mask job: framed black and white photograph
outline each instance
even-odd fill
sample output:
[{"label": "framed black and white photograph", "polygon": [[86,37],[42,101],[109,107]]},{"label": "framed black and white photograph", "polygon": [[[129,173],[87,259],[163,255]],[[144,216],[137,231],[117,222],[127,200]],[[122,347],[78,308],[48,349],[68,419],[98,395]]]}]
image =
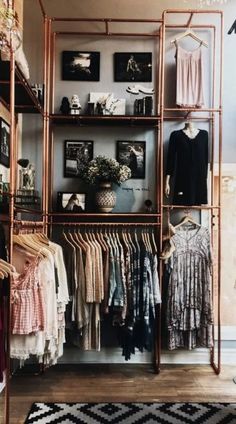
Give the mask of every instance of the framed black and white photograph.
[{"label": "framed black and white photograph", "polygon": [[93,141],[65,140],[64,145],[64,177],[75,177],[79,178],[82,167],[88,163],[89,161],[93,159]]},{"label": "framed black and white photograph", "polygon": [[58,192],[57,195],[57,207],[58,211],[68,213],[81,213],[85,212],[86,208],[86,193],[74,192]]},{"label": "framed black and white photograph", "polygon": [[7,122],[0,118],[0,164],[1,164],[8,168],[10,167],[10,127]]},{"label": "framed black and white photograph", "polygon": [[69,51],[62,51],[62,80],[79,81],[99,81],[100,75],[100,52],[91,52]]},{"label": "framed black and white photograph", "polygon": [[141,179],[145,179],[145,172],[146,150],[146,141],[117,141],[117,153],[116,157],[117,161],[121,164],[127,165],[131,170],[131,178]]},{"label": "framed black and white photograph", "polygon": [[147,53],[114,53],[114,80],[117,82],[152,82],[152,53],[151,52]]}]

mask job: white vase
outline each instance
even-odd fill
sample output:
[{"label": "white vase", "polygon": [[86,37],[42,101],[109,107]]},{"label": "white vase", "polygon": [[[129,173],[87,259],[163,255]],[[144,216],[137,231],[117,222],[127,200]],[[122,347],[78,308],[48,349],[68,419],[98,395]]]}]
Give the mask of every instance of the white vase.
[{"label": "white vase", "polygon": [[110,182],[101,182],[98,190],[95,197],[96,205],[99,211],[100,212],[104,213],[108,213],[112,211],[116,204],[116,193],[112,190]]}]

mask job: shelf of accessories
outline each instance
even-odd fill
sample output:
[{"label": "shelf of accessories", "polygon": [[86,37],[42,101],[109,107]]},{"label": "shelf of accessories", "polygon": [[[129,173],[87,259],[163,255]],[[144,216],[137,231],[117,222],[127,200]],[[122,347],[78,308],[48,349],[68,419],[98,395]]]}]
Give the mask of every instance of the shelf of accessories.
[{"label": "shelf of accessories", "polygon": [[[38,113],[43,114],[43,108],[34,93],[29,84],[22,73],[19,68],[15,64],[15,113]],[[6,61],[0,61],[0,99],[5,106],[10,110],[10,62]]]},{"label": "shelf of accessories", "polygon": [[52,123],[58,125],[66,125],[89,126],[112,126],[116,125],[123,126],[145,126],[158,127],[160,119],[160,116],[156,115],[148,116],[124,115],[71,115],[51,114],[50,117]]}]

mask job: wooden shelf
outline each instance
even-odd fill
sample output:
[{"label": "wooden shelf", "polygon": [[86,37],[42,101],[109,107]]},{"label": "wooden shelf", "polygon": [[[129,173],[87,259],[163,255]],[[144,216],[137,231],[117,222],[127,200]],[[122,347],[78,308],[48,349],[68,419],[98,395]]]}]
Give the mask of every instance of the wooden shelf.
[{"label": "wooden shelf", "polygon": [[67,125],[90,126],[113,126],[117,125],[122,126],[144,126],[157,127],[160,119],[157,115],[153,116],[144,116],[122,115],[103,115],[105,116],[95,115],[91,116],[87,115],[71,115],[51,114],[50,118],[53,124],[60,125]]},{"label": "wooden shelf", "polygon": [[[15,113],[39,113],[43,114],[43,108],[31,88],[29,84],[20,70],[16,64],[15,69]],[[0,99],[9,110],[10,107],[10,62],[6,61],[0,61]]]}]

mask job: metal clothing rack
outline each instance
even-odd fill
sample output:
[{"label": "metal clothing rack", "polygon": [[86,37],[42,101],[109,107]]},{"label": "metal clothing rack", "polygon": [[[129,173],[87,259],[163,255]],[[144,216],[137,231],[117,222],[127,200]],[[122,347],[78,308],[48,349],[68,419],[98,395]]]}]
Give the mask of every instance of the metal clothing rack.
[{"label": "metal clothing rack", "polygon": [[[213,225],[214,213],[218,213],[218,229],[217,238],[218,244],[217,295],[218,314],[217,318],[218,326],[218,347],[217,364],[214,359],[215,349],[211,350],[210,364],[218,375],[220,371],[220,351],[221,347],[220,332],[220,300],[221,292],[220,287],[221,265],[221,197],[220,193],[221,185],[222,135],[222,79],[223,57],[223,12],[216,10],[191,10],[180,9],[164,11],[161,19],[112,19],[108,18],[94,19],[68,18],[48,17],[42,0],[38,1],[43,18],[44,46],[44,109],[38,111],[43,119],[43,152],[42,211],[34,211],[29,209],[16,207],[15,203],[16,183],[17,139],[15,129],[16,116],[15,101],[15,58],[12,49],[10,56],[10,129],[10,182],[9,205],[9,254],[11,262],[13,251],[13,235],[16,228],[41,228],[45,234],[50,234],[53,228],[57,226],[69,226],[73,227],[88,226],[124,226],[132,228],[137,227],[143,228],[149,226],[154,229],[159,241],[159,248],[161,252],[163,233],[163,223],[166,211],[185,208],[185,206],[165,205],[163,197],[163,180],[164,162],[163,158],[164,124],[169,121],[178,122],[188,118],[191,112],[191,119],[201,122],[208,121],[212,129],[212,142],[211,157],[215,157],[215,121],[217,115],[219,120],[219,191],[216,203],[214,193],[214,186],[213,163],[211,163],[212,174],[211,181],[211,201],[209,205],[202,207],[194,207],[190,209],[208,210],[211,215],[211,224]],[[59,119],[61,123],[85,125],[124,125],[149,127],[155,129],[156,147],[156,178],[157,182],[155,192],[156,196],[157,214],[109,214],[120,221],[106,222],[107,214],[79,214],[78,221],[82,215],[85,222],[75,222],[72,213],[70,222],[62,220],[63,214],[52,213],[53,176],[54,158],[53,125],[57,124]],[[156,105],[156,114],[150,117],[134,116],[122,116],[115,119],[111,116],[91,117],[82,116],[74,117],[70,119],[66,116],[54,114],[55,80],[55,46],[58,35],[62,36],[75,35],[81,37],[87,36],[116,38],[117,37],[143,37],[155,40],[158,51],[158,58],[155,95]],[[204,109],[166,107],[164,102],[165,96],[165,73],[166,31],[184,28],[191,26],[194,28],[213,32],[212,102],[211,107]],[[219,33],[220,45],[220,82],[216,83],[216,39],[218,28],[211,24],[192,24],[192,18],[201,14],[208,16],[216,15],[220,17]],[[104,24],[104,29],[100,31],[54,31],[53,26],[56,22],[83,23],[81,22]],[[10,393],[10,300],[9,298],[8,313],[7,357],[5,401],[5,424],[9,423],[10,411],[9,407]],[[128,23],[129,27],[141,23],[157,25],[156,31],[144,32],[111,31],[113,23]],[[161,314],[158,307],[158,325],[155,342],[154,365],[156,372],[160,372],[161,354]],[[36,213],[41,216],[42,220],[34,222],[15,219],[15,212],[26,213],[34,219]],[[168,24],[168,16],[176,13],[187,18],[186,22],[182,24]],[[217,85],[220,91],[218,106],[215,101],[215,93]],[[128,217],[134,222],[126,222]],[[202,116],[202,112],[206,112],[207,116]],[[24,113],[24,106],[21,107],[22,113]],[[162,272],[160,268],[160,282]],[[60,220],[56,221],[57,215]]]}]

